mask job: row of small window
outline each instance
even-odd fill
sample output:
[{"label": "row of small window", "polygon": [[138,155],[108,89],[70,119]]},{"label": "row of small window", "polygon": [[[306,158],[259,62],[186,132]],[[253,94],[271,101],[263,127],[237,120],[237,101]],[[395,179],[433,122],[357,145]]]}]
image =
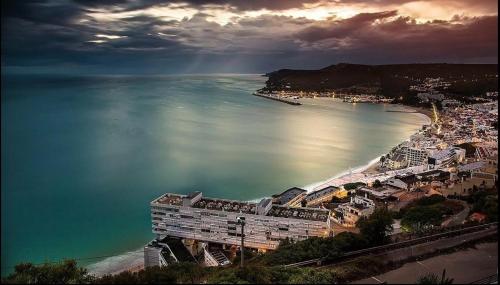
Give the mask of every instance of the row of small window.
[{"label": "row of small window", "polygon": [[162,211],[173,212],[179,212],[179,209],[173,208],[169,208],[156,206],[152,206],[151,209],[154,210]]},{"label": "row of small window", "polygon": [[199,213],[203,216],[207,216],[222,217],[227,217],[227,215],[225,214],[217,213],[201,212]]}]

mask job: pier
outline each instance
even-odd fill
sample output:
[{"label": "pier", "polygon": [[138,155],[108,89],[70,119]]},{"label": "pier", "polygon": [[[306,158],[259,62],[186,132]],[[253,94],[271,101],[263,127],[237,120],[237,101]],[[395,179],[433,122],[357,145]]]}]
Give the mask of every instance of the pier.
[{"label": "pier", "polygon": [[297,101],[297,99],[286,98],[275,96],[277,95],[269,94],[269,95],[261,93],[255,92],[254,91],[253,95],[269,99],[285,103],[292,105],[303,105]]}]

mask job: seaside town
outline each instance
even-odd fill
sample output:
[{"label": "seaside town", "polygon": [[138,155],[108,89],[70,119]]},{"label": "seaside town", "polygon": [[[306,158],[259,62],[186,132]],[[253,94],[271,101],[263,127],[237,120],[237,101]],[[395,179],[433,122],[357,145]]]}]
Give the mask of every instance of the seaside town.
[{"label": "seaside town", "polygon": [[[305,188],[294,187],[257,202],[246,202],[203,197],[202,192],[193,192],[187,195],[167,193],[151,202],[152,230],[157,237],[144,248],[144,267],[163,266],[179,262],[195,262],[204,266],[228,266],[234,262],[242,247],[247,251],[256,254],[275,250],[285,241],[293,243],[306,240],[312,237],[334,237],[343,232],[359,233],[360,221],[366,221],[380,209],[394,213],[389,237],[394,243],[458,227],[496,221],[497,198],[498,130],[498,92],[488,92],[482,101],[471,104],[464,104],[441,94],[437,89],[448,87],[447,83],[440,79],[427,78],[421,84],[410,88],[418,91],[418,98],[423,103],[432,103],[432,110],[418,109],[430,116],[430,124],[423,125],[415,134],[366,167]],[[256,95],[298,106],[302,97],[341,97],[343,102],[390,103],[391,99],[368,95],[281,91],[268,93],[255,92]]]},{"label": "seaside town", "polygon": [[262,97],[282,102],[293,105],[302,105],[299,101],[300,98],[307,98],[328,97],[341,99],[343,102],[354,103],[390,103],[395,100],[392,98],[386,98],[382,96],[375,95],[361,94],[351,94],[335,92],[334,91],[328,92],[321,92],[289,91],[273,91],[265,92],[260,90],[253,93],[253,95]]},{"label": "seaside town", "polygon": [[448,0],[292,0],[285,1],[225,0],[121,0],[2,0],[1,91],[1,175],[2,179],[1,284],[498,284],[498,1]]}]

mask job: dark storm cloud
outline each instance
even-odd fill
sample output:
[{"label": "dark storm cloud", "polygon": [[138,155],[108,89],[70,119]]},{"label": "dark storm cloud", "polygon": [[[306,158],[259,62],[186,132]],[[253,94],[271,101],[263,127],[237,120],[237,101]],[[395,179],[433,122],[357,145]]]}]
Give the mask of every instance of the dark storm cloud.
[{"label": "dark storm cloud", "polygon": [[309,42],[329,38],[334,38],[345,37],[352,34],[361,29],[363,29],[370,25],[376,20],[396,16],[398,11],[383,11],[385,12],[371,13],[362,13],[345,20],[329,21],[324,25],[314,25],[303,30],[296,34],[298,38]]},{"label": "dark storm cloud", "polygon": [[4,18],[16,18],[34,22],[64,25],[71,21],[76,16],[81,14],[85,10],[80,7],[71,3],[59,3],[50,1],[38,0],[33,0],[11,1],[2,1],[1,11],[2,9],[2,22]]},{"label": "dark storm cloud", "polygon": [[[226,5],[223,11],[237,12],[262,9],[277,10],[302,7],[306,3],[314,3],[319,1],[235,1],[213,0],[191,1],[158,1],[78,0],[74,1],[42,0],[2,1],[2,67],[31,66],[69,66],[76,69],[83,68],[106,72],[264,72],[282,67],[295,68],[307,68],[318,67],[341,61],[365,63],[417,62],[421,61],[486,62],[497,61],[497,15],[472,17],[457,15],[446,20],[438,19],[422,23],[395,10],[379,10],[374,13],[362,13],[343,19],[333,16],[325,20],[315,20],[302,17],[293,17],[270,13],[249,17],[241,13],[239,18],[226,24],[217,23],[212,20],[219,16],[206,5]],[[168,3],[173,3],[199,12],[183,19],[144,13],[144,9],[154,7],[167,7]],[[409,2],[404,0],[368,2],[380,6]],[[121,17],[97,18],[92,14],[113,15],[122,11],[130,14]],[[481,5],[473,1],[461,1],[472,7]],[[357,4],[361,1],[345,0],[336,2]],[[485,6],[497,4],[484,0]]]},{"label": "dark storm cloud", "polygon": [[349,19],[314,25],[303,30],[296,34],[299,39],[303,41],[305,49],[334,49],[338,54],[349,53],[361,56],[368,54],[385,54],[393,58],[409,58],[421,60],[438,59],[445,56],[450,59],[485,58],[498,58],[498,35],[497,31],[498,16],[487,16],[465,19],[460,23],[454,23],[447,21],[432,21],[419,25],[413,18],[400,16],[393,19],[386,19],[380,23],[374,24],[374,22],[391,16],[396,16],[395,11],[388,12],[368,14],[355,16]]},{"label": "dark storm cloud", "polygon": [[152,0],[130,1],[107,0],[102,1],[98,0],[75,0],[75,2],[87,7],[110,7],[119,10],[129,10],[140,9],[158,5],[162,5],[171,3],[182,4],[193,7],[200,7],[208,5],[230,6],[238,10],[258,10],[262,9],[277,10],[281,10],[293,8],[299,8],[306,4],[319,2],[319,0],[286,0],[281,1],[275,0],[172,0],[164,1]]},{"label": "dark storm cloud", "polygon": [[[171,3],[180,4],[193,7],[200,7],[210,5],[229,6],[237,10],[245,11],[265,9],[272,10],[284,10],[294,8],[301,8],[305,5],[312,4],[330,3],[339,5],[344,4],[368,4],[377,7],[381,7],[389,5],[400,5],[416,1],[414,0],[379,0],[375,1],[357,0],[166,0],[162,1],[158,0],[74,0],[74,2],[86,7],[107,7],[116,10],[128,10],[141,9],[159,5],[163,5]],[[421,0],[424,2],[432,2],[439,6],[441,2],[454,2],[463,3],[471,8],[482,7],[496,10],[498,0]]]}]

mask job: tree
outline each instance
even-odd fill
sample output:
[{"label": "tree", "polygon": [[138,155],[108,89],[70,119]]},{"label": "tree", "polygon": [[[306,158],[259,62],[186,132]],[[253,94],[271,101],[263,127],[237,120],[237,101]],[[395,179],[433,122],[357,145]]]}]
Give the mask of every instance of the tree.
[{"label": "tree", "polygon": [[421,206],[425,206],[432,205],[443,202],[447,199],[441,195],[435,194],[432,195],[428,197],[424,197],[416,201],[416,205]]},{"label": "tree", "polygon": [[93,276],[89,275],[86,269],[78,267],[76,261],[72,260],[66,260],[60,263],[47,263],[40,265],[35,265],[31,263],[22,263],[15,266],[15,271],[6,278],[2,279],[2,283],[13,284],[76,284],[74,283],[90,284],[93,280]]},{"label": "tree", "polygon": [[313,269],[307,268],[302,271],[301,274],[297,274],[291,277],[290,281],[288,282],[291,284],[330,284],[334,283],[335,280],[333,274],[328,271],[324,270]]},{"label": "tree", "polygon": [[384,244],[390,241],[388,234],[393,231],[393,223],[394,221],[391,212],[384,208],[382,208],[374,211],[372,215],[369,218],[363,217],[357,221],[356,225],[360,230],[361,235],[367,240],[370,246],[375,246]]},{"label": "tree", "polygon": [[385,163],[386,157],[385,156],[381,156],[380,158],[380,162],[383,167],[384,165],[384,161]]},{"label": "tree", "polygon": [[439,225],[443,219],[443,214],[445,214],[445,207],[437,207],[440,205],[434,205],[430,206],[418,206],[412,207],[405,212],[401,220],[401,225],[414,231],[418,231],[431,225]]},{"label": "tree", "polygon": [[209,284],[269,284],[273,278],[272,274],[272,270],[268,267],[256,266],[250,265],[243,268],[230,268],[219,270],[212,275],[207,280]]},{"label": "tree", "polygon": [[351,190],[355,189],[360,186],[365,186],[366,184],[362,182],[354,182],[352,183],[348,183],[343,185],[344,189],[347,190]]},{"label": "tree", "polygon": [[382,187],[382,182],[381,184],[380,179],[379,181],[378,179],[374,181],[372,185],[375,189],[376,188]]}]

